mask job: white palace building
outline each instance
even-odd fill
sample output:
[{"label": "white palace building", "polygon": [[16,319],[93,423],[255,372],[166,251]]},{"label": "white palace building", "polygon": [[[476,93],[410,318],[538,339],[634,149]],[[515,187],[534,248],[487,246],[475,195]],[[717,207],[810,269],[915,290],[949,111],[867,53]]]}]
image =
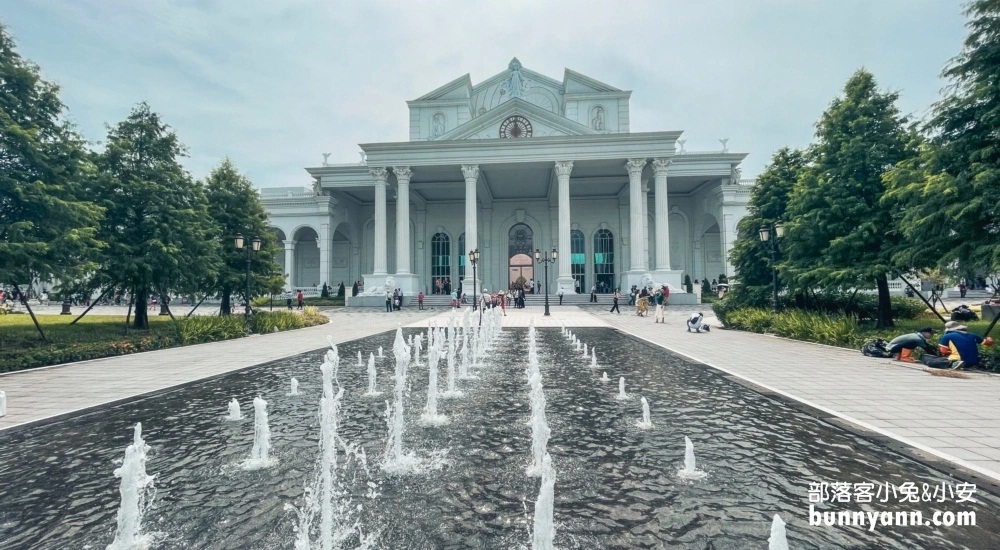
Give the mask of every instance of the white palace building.
[{"label": "white palace building", "polygon": [[[430,296],[440,280],[465,289],[506,288],[520,276],[541,284],[543,266],[534,262],[534,250],[558,250],[557,259],[549,265],[549,291],[588,292],[595,283],[607,291],[652,282],[671,285],[671,303],[694,303],[697,297],[682,293],[685,274],[693,280],[734,274],[727,259],[754,182],[740,179],[740,164],[747,154],[722,151],[686,152],[680,131],[630,132],[630,93],[566,69],[561,82],[525,68],[514,58],[506,70],[476,85],[467,74],[409,103],[409,141],[360,144],[362,161],[354,164],[329,164],[308,168],[314,187],[264,188],[260,194],[285,254],[278,256],[291,288],[314,289],[343,282],[349,294],[353,281],[363,280],[366,293],[381,294],[387,281],[411,297],[421,290]],[[479,249],[475,283],[467,252]],[[353,305],[382,303],[373,299],[355,299]]]}]

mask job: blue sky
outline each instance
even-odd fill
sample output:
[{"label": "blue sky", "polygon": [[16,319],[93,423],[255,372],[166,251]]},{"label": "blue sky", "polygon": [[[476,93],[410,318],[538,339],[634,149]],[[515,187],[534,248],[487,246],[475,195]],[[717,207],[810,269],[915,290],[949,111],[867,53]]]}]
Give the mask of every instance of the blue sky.
[{"label": "blue sky", "polygon": [[729,150],[750,153],[743,168],[744,178],[759,173],[777,147],[808,145],[816,121],[853,71],[863,66],[872,71],[882,87],[900,91],[900,110],[922,118],[945,84],[938,76],[945,63],[959,52],[965,32],[961,2],[949,0],[665,0],[618,2],[457,1],[341,2],[313,0],[0,0],[0,19],[14,36],[21,54],[41,66],[45,77],[60,84],[70,116],[87,139],[100,142],[106,135],[105,124],[120,122],[137,102],[148,101],[189,147],[188,170],[201,179],[227,155],[261,187],[311,184],[303,167],[320,165],[323,152],[331,152],[330,162],[357,162],[359,143],[408,140],[406,102],[468,72],[476,83],[504,70],[514,55],[529,69],[561,80],[565,66],[632,92],[631,131],[684,130],[687,150],[720,150],[719,138],[729,138]]}]

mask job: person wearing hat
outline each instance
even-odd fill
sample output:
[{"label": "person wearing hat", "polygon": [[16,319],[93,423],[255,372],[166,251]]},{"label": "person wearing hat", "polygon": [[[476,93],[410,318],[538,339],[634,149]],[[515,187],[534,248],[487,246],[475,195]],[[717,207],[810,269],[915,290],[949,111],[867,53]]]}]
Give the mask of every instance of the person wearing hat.
[{"label": "person wearing hat", "polygon": [[895,360],[911,363],[917,362],[912,356],[912,351],[918,347],[922,348],[928,353],[932,355],[937,355],[938,351],[928,340],[936,332],[930,327],[924,327],[914,333],[906,334],[897,337],[890,341],[887,349],[888,353],[894,355],[898,354]]},{"label": "person wearing hat", "polygon": [[951,330],[947,330],[938,341],[942,354],[947,353],[953,369],[969,368],[978,366],[980,361],[979,350],[979,345],[984,344],[991,347],[993,343],[992,338],[985,339],[977,334],[969,333],[966,325],[957,325]]}]

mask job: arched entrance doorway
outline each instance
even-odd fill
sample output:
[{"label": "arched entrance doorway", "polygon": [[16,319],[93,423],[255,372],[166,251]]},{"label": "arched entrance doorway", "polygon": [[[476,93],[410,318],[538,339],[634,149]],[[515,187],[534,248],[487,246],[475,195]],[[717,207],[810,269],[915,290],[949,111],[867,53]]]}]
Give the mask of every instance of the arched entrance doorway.
[{"label": "arched entrance doorway", "polygon": [[524,224],[516,224],[510,230],[508,236],[508,258],[509,272],[508,287],[524,284],[524,288],[528,288],[529,281],[533,279],[534,273],[533,253],[534,249],[533,240],[533,233],[530,227]]}]

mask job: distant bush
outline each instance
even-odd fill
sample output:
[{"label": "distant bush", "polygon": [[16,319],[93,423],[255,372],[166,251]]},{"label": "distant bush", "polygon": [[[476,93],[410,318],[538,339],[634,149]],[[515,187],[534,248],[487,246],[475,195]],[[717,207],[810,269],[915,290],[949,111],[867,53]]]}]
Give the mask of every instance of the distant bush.
[{"label": "distant bush", "polygon": [[213,315],[211,316],[194,316],[177,321],[177,330],[181,345],[187,345],[242,337],[247,334],[246,320],[240,315]]},{"label": "distant bush", "polygon": [[841,315],[802,311],[794,309],[776,314],[769,310],[756,308],[741,308],[727,311],[725,327],[759,333],[770,333],[785,337],[836,346],[855,347],[860,346],[864,339],[856,321],[852,318]]},{"label": "distant bush", "polygon": [[[829,291],[796,297],[785,294],[779,296],[779,303],[782,311],[800,310],[854,318],[861,322],[877,319],[878,298],[874,293],[850,293]],[[773,291],[770,287],[737,285],[721,300],[713,304],[713,310],[718,318],[724,323],[729,311],[745,308],[757,308],[768,309],[772,307]],[[919,299],[892,296],[891,300],[894,319],[914,319],[923,315],[927,308]]]}]

